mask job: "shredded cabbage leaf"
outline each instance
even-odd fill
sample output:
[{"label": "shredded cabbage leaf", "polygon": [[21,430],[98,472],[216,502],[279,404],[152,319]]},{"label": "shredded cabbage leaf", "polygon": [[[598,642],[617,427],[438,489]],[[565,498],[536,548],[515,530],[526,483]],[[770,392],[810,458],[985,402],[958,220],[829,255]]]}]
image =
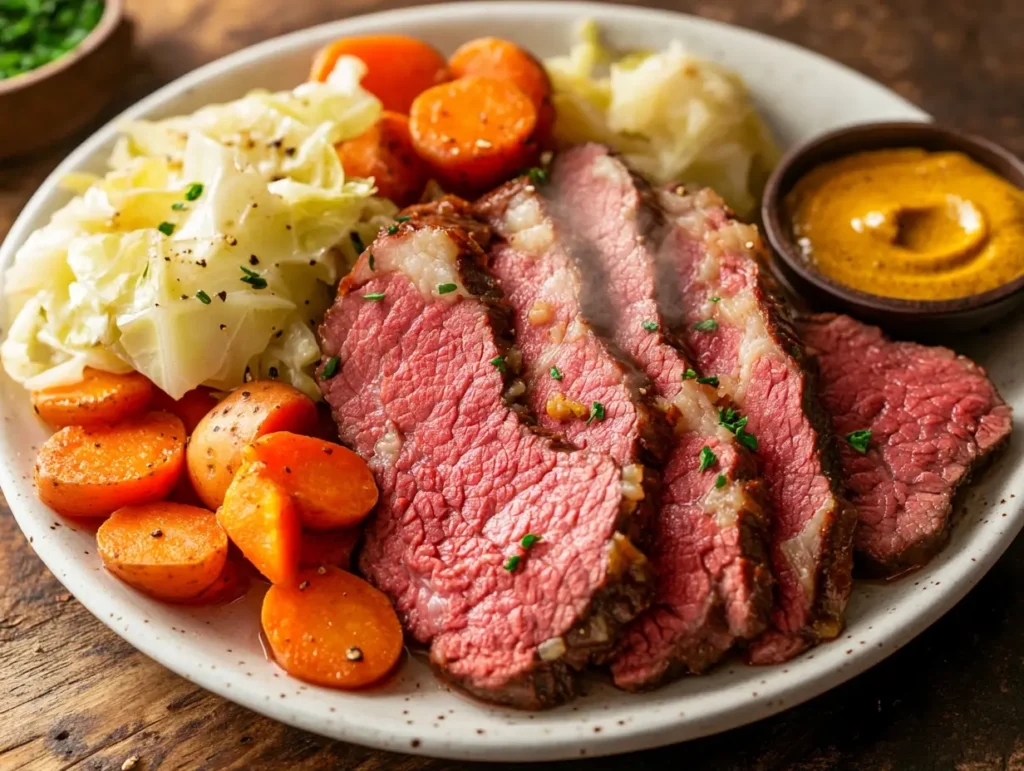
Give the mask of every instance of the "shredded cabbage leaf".
[{"label": "shredded cabbage leaf", "polygon": [[312,375],[320,354],[313,330],[333,298],[333,286],[356,257],[350,234],[357,231],[366,244],[397,211],[392,203],[375,196],[372,180],[346,178],[333,145],[363,133],[378,119],[381,103],[358,85],[365,68],[357,59],[343,58],[327,83],[305,83],[286,93],[253,92],[234,102],[204,107],[191,116],[128,123],[111,159],[111,171],[99,179],[76,173],[66,183],[77,195],[25,241],[7,273],[4,290],[10,331],[0,350],[6,373],[31,390],[79,381],[86,366],[117,372],[137,370],[175,399],[201,384],[225,391],[252,377],[281,379],[317,399],[321,395]]},{"label": "shredded cabbage leaf", "polygon": [[592,21],[581,26],[580,37],[567,56],[551,58],[544,63],[553,82],[553,100],[556,110],[555,138],[562,146],[595,140],[619,150],[630,165],[654,183],[690,183],[713,187],[740,216],[751,216],[769,173],[778,160],[779,150],[757,111],[741,78],[726,68],[688,53],[677,40],[662,52],[632,52],[618,57],[600,44],[598,28]]}]

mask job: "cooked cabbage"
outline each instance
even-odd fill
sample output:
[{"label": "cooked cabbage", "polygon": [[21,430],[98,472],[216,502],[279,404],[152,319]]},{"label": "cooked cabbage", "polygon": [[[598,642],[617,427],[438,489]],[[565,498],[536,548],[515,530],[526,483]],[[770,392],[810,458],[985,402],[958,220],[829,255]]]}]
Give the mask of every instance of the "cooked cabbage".
[{"label": "cooked cabbage", "polygon": [[778,149],[755,108],[741,79],[728,69],[688,53],[678,41],[661,53],[633,52],[616,59],[599,43],[597,26],[590,21],[582,27],[580,39],[567,56],[552,58],[545,62],[553,83],[556,112],[555,138],[563,145],[595,140],[614,147],[624,155],[629,164],[655,183],[694,183],[713,187],[741,217],[751,215],[767,176],[778,159]]},{"label": "cooked cabbage", "polygon": [[68,184],[80,193],[20,247],[4,283],[10,330],[0,350],[3,366],[10,376],[31,390],[78,381],[85,365],[111,371],[137,370],[174,398],[199,385],[228,390],[251,377],[276,377],[319,399],[312,372],[320,356],[313,329],[332,299],[332,286],[356,255],[349,234],[355,230],[367,243],[396,210],[389,201],[375,197],[371,180],[346,179],[333,144],[366,131],[380,114],[380,103],[358,85],[364,67],[357,59],[344,59],[327,84],[306,83],[286,93],[253,92],[234,102],[206,107],[191,116],[128,123],[111,160],[112,171],[100,180],[75,174]]}]

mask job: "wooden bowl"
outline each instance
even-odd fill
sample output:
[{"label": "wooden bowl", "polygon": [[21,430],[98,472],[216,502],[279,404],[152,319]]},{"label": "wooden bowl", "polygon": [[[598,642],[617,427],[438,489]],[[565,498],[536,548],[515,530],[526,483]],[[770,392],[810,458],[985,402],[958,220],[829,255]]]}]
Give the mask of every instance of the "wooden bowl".
[{"label": "wooden bowl", "polygon": [[921,148],[931,151],[959,151],[1024,190],[1024,161],[990,141],[929,123],[872,123],[836,130],[795,148],[785,155],[767,183],[762,204],[762,218],[766,236],[774,252],[770,265],[777,278],[796,292],[812,307],[819,310],[839,310],[896,330],[925,331],[966,331],[994,321],[1024,302],[1024,275],[993,290],[961,298],[936,301],[904,300],[876,295],[853,289],[824,276],[805,260],[794,240],[783,207],[783,200],[799,179],[819,164],[858,152],[894,148]]},{"label": "wooden bowl", "polygon": [[27,153],[44,147],[74,132],[96,117],[125,79],[125,68],[131,48],[131,26],[124,16],[124,0],[105,0],[104,12],[98,24],[79,45],[63,56],[43,66],[20,75],[0,81],[0,159]]}]

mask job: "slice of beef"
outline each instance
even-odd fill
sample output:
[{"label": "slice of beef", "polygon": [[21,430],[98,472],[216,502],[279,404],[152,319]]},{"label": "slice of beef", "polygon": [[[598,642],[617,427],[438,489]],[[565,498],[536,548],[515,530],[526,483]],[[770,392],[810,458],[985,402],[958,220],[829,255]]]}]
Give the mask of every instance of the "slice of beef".
[{"label": "slice of beef", "polygon": [[879,328],[862,324],[846,316],[822,315],[800,321],[799,332],[820,365],[823,403],[831,415],[833,428],[840,438],[859,430],[871,430],[866,453],[861,454],[847,441],[840,441],[841,459],[849,492],[860,516],[854,537],[860,569],[878,575],[892,575],[923,564],[947,541],[956,490],[968,481],[973,471],[1005,443],[1012,429],[1012,414],[981,367],[948,349],[887,340]]},{"label": "slice of beef", "polygon": [[[738,430],[755,449],[770,496],[773,517],[771,529],[773,571],[776,581],[772,628],[750,646],[750,659],[758,664],[785,661],[812,644],[835,637],[841,631],[844,611],[852,585],[852,538],[857,513],[842,495],[832,436],[801,347],[785,315],[766,288],[758,258],[763,248],[756,227],[733,221],[720,198],[708,188],[687,192],[681,189],[659,191],[658,200],[668,220],[658,253],[665,275],[660,300],[667,322],[683,336],[702,376],[718,378],[719,392],[733,401],[746,426]],[[708,320],[714,320],[715,331],[699,331]]]},{"label": "slice of beef", "polygon": [[[491,227],[498,237],[489,252],[489,268],[514,312],[516,348],[521,354],[520,376],[525,385],[527,402],[543,428],[564,435],[572,444],[609,454],[624,470],[624,475],[636,483],[638,499],[653,507],[657,473],[650,468],[663,455],[668,438],[668,424],[655,406],[650,381],[609,342],[592,328],[581,309],[582,278],[546,209],[546,203],[526,178],[505,184],[476,203],[475,210]],[[600,405],[600,418],[594,414],[595,405]]]},{"label": "slice of beef", "polygon": [[[345,280],[319,331],[325,360],[338,356],[337,374],[320,382],[343,440],[369,461],[380,489],[380,503],[367,529],[360,565],[365,575],[391,597],[410,637],[430,645],[430,659],[445,679],[486,700],[527,708],[549,707],[573,695],[573,672],[610,647],[617,629],[645,607],[652,583],[645,559],[626,536],[633,502],[623,487],[620,469],[606,454],[560,449],[552,439],[528,427],[510,403],[510,316],[493,280],[477,266],[489,233],[467,217],[468,205],[448,200],[414,211],[395,233],[378,238]],[[527,549],[520,542],[530,532],[542,539]]]},{"label": "slice of beef", "polygon": [[644,192],[623,164],[600,145],[584,145],[557,155],[551,171],[551,184],[544,190],[563,229],[577,239],[574,249],[593,288],[584,298],[584,310],[593,323],[639,364],[652,381],[661,406],[674,423],[675,432],[663,471],[661,505],[649,554],[659,577],[654,606],[631,625],[611,667],[615,683],[629,689],[648,687],[676,674],[702,671],[720,658],[737,640],[752,638],[763,630],[771,598],[771,581],[763,540],[764,520],[759,503],[760,492],[750,457],[719,424],[712,389],[688,376],[689,362],[666,335],[656,300],[658,277],[645,232],[651,212]]}]

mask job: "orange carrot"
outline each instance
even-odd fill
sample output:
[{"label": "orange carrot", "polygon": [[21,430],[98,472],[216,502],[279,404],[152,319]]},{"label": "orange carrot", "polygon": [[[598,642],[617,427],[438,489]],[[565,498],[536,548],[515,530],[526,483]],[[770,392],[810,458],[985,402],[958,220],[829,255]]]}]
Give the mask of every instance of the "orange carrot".
[{"label": "orange carrot", "polygon": [[401,207],[418,202],[429,177],[429,170],[414,148],[409,130],[409,119],[403,114],[385,111],[373,128],[357,138],[339,144],[337,150],[346,175],[374,179],[380,195],[393,201]]},{"label": "orange carrot", "polygon": [[381,100],[385,110],[408,114],[410,106],[419,93],[449,79],[447,64],[443,56],[435,49],[421,40],[401,35],[375,35],[369,36],[344,38],[334,41],[319,51],[313,63],[309,80],[325,82],[341,56],[353,56],[363,61],[367,67],[367,72],[362,81],[362,86]]},{"label": "orange carrot", "polygon": [[158,502],[119,508],[101,525],[97,533],[97,542],[100,555],[106,568],[135,588],[155,598],[166,600],[184,600],[196,597],[213,585],[224,568],[228,552],[228,539],[211,512],[194,507],[168,502]]},{"label": "orange carrot", "polygon": [[230,552],[221,572],[211,585],[194,597],[180,601],[184,604],[200,606],[230,603],[244,595],[248,589],[250,583],[248,573],[240,567],[236,557],[231,557]]},{"label": "orange carrot", "polygon": [[297,572],[301,546],[301,525],[296,508],[288,494],[267,471],[266,466],[260,463],[245,463],[235,476],[228,489],[222,506],[218,509],[216,519],[249,561],[273,584],[291,580]]},{"label": "orange carrot", "polygon": [[416,98],[410,114],[410,126],[414,144],[418,152],[428,163],[440,183],[447,190],[469,196],[490,188],[536,161],[539,149],[533,138],[538,113],[529,98],[514,84],[508,81],[470,76],[429,89]]},{"label": "orange carrot", "polygon": [[303,532],[300,561],[300,568],[333,567],[339,567],[347,570],[351,568],[352,555],[362,533],[357,529],[346,529],[318,532]]},{"label": "orange carrot", "polygon": [[187,392],[178,400],[173,399],[160,389],[154,389],[151,409],[163,411],[177,415],[182,421],[190,435],[204,417],[219,403],[211,388],[200,387]]},{"label": "orange carrot", "polygon": [[261,462],[278,483],[292,496],[299,508],[303,526],[313,530],[328,530],[355,526],[364,518],[377,502],[378,491],[372,474],[364,460],[343,446],[311,437],[282,431],[265,435],[245,449],[243,456],[246,462]]},{"label": "orange carrot", "polygon": [[59,428],[72,425],[85,426],[110,425],[146,410],[154,390],[149,380],[139,373],[117,374],[86,367],[81,381],[71,385],[54,387],[32,392],[32,400],[35,411],[50,427]]},{"label": "orange carrot", "polygon": [[240,465],[243,448],[262,434],[285,430],[301,433],[313,433],[316,429],[318,417],[314,403],[298,390],[288,385],[274,381],[258,381],[239,386],[202,419],[191,436],[187,451],[188,474],[194,488],[205,505],[215,511],[223,501],[225,493]]},{"label": "orange carrot", "polygon": [[449,59],[449,67],[454,77],[459,78],[473,75],[511,81],[521,89],[533,103],[537,111],[536,135],[541,144],[546,141],[553,126],[555,114],[551,99],[552,85],[543,65],[529,52],[510,41],[492,37],[485,37],[470,41],[461,46]]},{"label": "orange carrot", "polygon": [[318,685],[347,689],[360,688],[379,680],[391,671],[401,656],[403,645],[401,625],[387,597],[364,581],[338,568],[304,570],[290,583],[271,587],[264,599],[262,610],[262,624],[276,661],[291,675]]},{"label": "orange carrot", "polygon": [[185,435],[184,426],[176,416],[161,412],[150,412],[109,427],[88,428],[69,426],[53,434],[40,449],[35,463],[35,479],[40,499],[59,513],[77,517],[105,516],[124,506],[153,502],[164,498],[174,487],[183,470]]}]

